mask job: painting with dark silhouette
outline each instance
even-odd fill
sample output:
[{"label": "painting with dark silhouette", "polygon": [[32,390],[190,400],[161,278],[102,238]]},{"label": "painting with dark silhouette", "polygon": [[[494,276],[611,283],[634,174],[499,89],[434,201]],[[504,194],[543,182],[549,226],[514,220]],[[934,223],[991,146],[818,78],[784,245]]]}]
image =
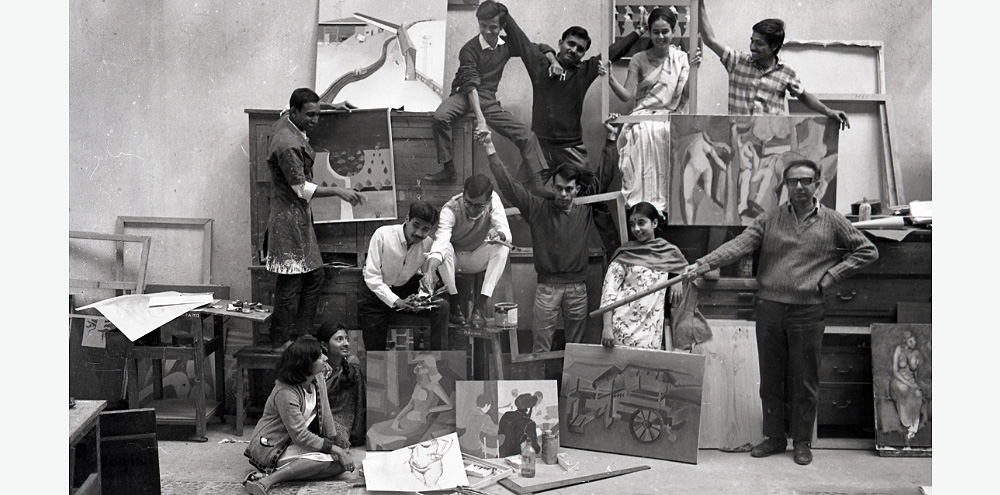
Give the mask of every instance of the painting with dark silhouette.
[{"label": "painting with dark silhouette", "polygon": [[932,429],[931,413],[932,393],[932,371],[931,324],[873,324],[871,328],[873,385],[875,411],[876,447],[883,455],[928,455],[931,447]]},{"label": "painting with dark silhouette", "polygon": [[404,108],[408,111],[434,111],[445,96],[444,77],[447,0],[408,0],[404,2],[390,2],[379,0],[320,0],[317,36],[316,90],[324,103],[347,101],[360,108]]},{"label": "painting with dark silhouette", "polygon": [[533,448],[539,449],[544,431],[558,432],[558,406],[557,385],[554,380],[508,380],[504,381],[474,381],[458,382],[456,390],[457,414],[457,429],[462,452],[480,458],[498,458],[520,453],[522,442],[531,441]]},{"label": "painting with dark silhouette", "polygon": [[837,163],[839,136],[839,125],[824,117],[812,116],[740,116],[672,115],[668,221],[669,225],[749,225],[757,217],[787,200],[787,192],[783,186],[783,171],[791,161],[806,159],[816,162],[822,172],[816,196],[825,206],[836,208]]},{"label": "painting with dark silhouette", "polygon": [[367,450],[394,450],[456,431],[455,414],[455,392],[456,382],[467,379],[466,356],[463,351],[373,351],[366,354],[367,368]]},{"label": "painting with dark silhouette", "polygon": [[618,347],[608,349],[598,345],[567,344],[559,402],[561,417],[561,446],[691,463],[697,463],[705,356],[676,352]]}]

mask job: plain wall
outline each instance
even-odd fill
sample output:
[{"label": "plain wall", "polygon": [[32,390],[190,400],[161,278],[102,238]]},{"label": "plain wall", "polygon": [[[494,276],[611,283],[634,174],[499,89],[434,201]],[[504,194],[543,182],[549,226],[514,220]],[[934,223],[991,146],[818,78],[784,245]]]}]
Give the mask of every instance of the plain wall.
[{"label": "plain wall", "polygon": [[[189,0],[135,2],[91,0],[69,3],[70,118],[69,127],[69,228],[112,233],[118,215],[204,217],[215,219],[213,270],[214,283],[232,286],[232,298],[249,299],[251,247],[249,238],[248,127],[245,108],[282,108],[293,88],[314,84],[317,0],[290,0],[266,3]],[[710,0],[708,7],[717,34],[723,42],[745,49],[752,24],[763,17],[780,16],[788,23],[788,38],[881,40],[885,43],[888,90],[895,100],[897,126],[892,139],[903,167],[907,199],[930,199],[931,183],[931,26],[930,1],[877,1],[804,2],[789,0]],[[598,54],[600,19],[596,1],[560,0],[544,1],[508,1],[512,13],[532,39],[555,45],[563,29],[577,23],[589,29],[595,44],[587,55]],[[700,113],[725,113],[726,75],[714,54],[707,53],[702,65],[698,98]],[[507,67],[499,96],[505,107],[524,121],[530,120],[531,92],[524,68],[516,58]],[[448,87],[456,71],[458,48],[478,33],[473,9],[449,10],[445,82]],[[604,133],[599,121],[600,80],[589,92],[584,115],[586,141],[596,161]],[[509,162],[519,159],[509,143],[498,139],[502,157]]]}]

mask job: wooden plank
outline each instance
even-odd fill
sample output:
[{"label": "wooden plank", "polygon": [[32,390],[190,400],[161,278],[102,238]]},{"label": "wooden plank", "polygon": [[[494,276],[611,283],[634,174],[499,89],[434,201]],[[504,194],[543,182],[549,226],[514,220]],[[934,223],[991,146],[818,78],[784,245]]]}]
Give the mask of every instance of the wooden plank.
[{"label": "wooden plank", "polygon": [[749,444],[753,446],[764,439],[760,427],[763,418],[758,393],[759,373],[754,322],[733,320],[709,320],[713,334],[712,339],[694,346],[693,353],[706,356],[702,397],[699,448],[737,450]]},{"label": "wooden plank", "polygon": [[599,473],[566,479],[529,486],[523,486],[507,478],[498,480],[498,484],[517,494],[521,495],[534,494],[600,480],[632,473],[650,469],[650,467],[645,465]]}]

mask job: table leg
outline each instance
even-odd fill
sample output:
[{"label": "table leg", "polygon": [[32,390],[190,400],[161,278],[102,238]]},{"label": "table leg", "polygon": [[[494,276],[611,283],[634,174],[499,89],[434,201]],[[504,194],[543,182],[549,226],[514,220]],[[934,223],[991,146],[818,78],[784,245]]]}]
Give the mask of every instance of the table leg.
[{"label": "table leg", "polygon": [[225,380],[226,339],[227,335],[224,317],[217,315],[213,317],[213,334],[217,337],[221,336],[222,341],[220,349],[215,354],[215,383],[216,399],[221,405],[221,409],[223,412],[220,417],[228,410],[226,402]]},{"label": "table leg", "polygon": [[243,395],[244,385],[244,369],[238,366],[237,365],[236,374],[236,414],[234,424],[234,431],[236,436],[242,436],[245,418],[244,399]]},{"label": "table leg", "polygon": [[491,380],[505,380],[502,359],[502,350],[497,333],[491,332],[489,341],[491,346],[492,359],[491,360]]},{"label": "table leg", "polygon": [[126,368],[127,392],[129,407],[131,409],[137,409],[139,406],[139,386],[138,382],[139,378],[138,365],[138,358],[126,358]]},{"label": "table leg", "polygon": [[207,441],[206,430],[206,400],[204,391],[205,377],[204,332],[203,319],[201,325],[195,325],[194,332],[194,385],[191,390],[194,395],[195,405],[195,416],[196,436],[195,440],[202,442]]}]

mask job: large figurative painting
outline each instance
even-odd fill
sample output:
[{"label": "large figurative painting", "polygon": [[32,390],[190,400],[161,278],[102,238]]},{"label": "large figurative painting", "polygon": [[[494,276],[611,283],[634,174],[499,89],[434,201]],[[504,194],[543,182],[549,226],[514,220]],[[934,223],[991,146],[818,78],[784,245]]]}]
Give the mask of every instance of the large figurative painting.
[{"label": "large figurative painting", "polygon": [[467,379],[466,356],[463,351],[373,351],[367,353],[367,391],[367,442],[369,450],[394,450],[433,438],[455,432],[455,383]]},{"label": "large figurative painting", "polygon": [[879,451],[890,455],[903,455],[929,452],[931,446],[932,356],[932,324],[873,324],[871,328],[873,383],[875,407],[876,446]]},{"label": "large figurative painting", "polygon": [[397,218],[396,185],[389,111],[385,109],[373,110],[355,110],[351,112],[324,114],[309,136],[315,155],[313,182],[321,186],[337,186],[357,190],[365,199],[364,203],[353,206],[338,197],[327,197],[313,198],[311,202],[314,223],[323,223],[374,220],[388,220]]},{"label": "large figurative painting", "polygon": [[434,111],[446,95],[444,84],[446,0],[410,0],[403,2],[372,0],[320,0],[317,46],[316,89],[325,103],[347,101],[361,108],[397,108],[405,106],[406,111]]},{"label": "large figurative painting", "polygon": [[735,116],[673,115],[670,119],[672,124],[671,139],[670,202],[667,222],[672,225],[749,225],[758,216],[787,200],[787,193],[782,186],[782,175],[789,162],[807,158],[818,164],[822,172],[817,196],[824,205],[836,209],[836,193],[839,128],[836,123],[824,117],[790,116]]},{"label": "large figurative painting", "polygon": [[618,347],[607,349],[597,345],[567,344],[559,403],[561,415],[561,446],[692,463],[697,462],[705,357],[686,353]]},{"label": "large figurative painting", "polygon": [[557,386],[554,380],[511,380],[507,381],[472,381],[458,382],[456,390],[457,414],[457,429],[462,452],[481,458],[499,458],[519,453],[524,440],[530,440],[535,448],[539,448],[543,433],[547,430],[558,431],[558,405]]}]

